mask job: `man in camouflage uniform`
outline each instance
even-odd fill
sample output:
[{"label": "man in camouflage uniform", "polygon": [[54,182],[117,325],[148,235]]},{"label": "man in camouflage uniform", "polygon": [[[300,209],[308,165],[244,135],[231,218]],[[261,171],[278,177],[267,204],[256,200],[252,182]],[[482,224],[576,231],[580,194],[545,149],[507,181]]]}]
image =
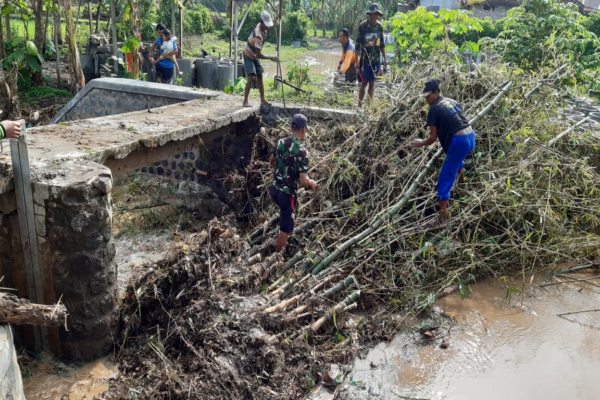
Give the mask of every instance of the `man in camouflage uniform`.
[{"label": "man in camouflage uniform", "polygon": [[280,230],[276,243],[276,252],[282,252],[287,245],[288,239],[293,231],[295,214],[298,204],[296,192],[298,184],[305,188],[315,190],[318,184],[308,176],[308,166],[309,162],[308,153],[302,143],[303,142],[308,128],[307,119],[303,114],[297,114],[292,117],[291,129],[293,136],[278,140],[275,152],[271,157],[270,161],[275,170],[273,183],[269,188],[269,194],[271,198],[280,208],[280,218],[279,222]]}]

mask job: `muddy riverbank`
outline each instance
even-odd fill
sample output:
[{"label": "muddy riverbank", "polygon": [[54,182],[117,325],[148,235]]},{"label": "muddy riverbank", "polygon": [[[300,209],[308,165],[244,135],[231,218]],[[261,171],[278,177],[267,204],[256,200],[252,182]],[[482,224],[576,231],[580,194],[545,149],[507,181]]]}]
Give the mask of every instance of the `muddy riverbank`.
[{"label": "muddy riverbank", "polygon": [[[571,399],[595,399],[600,391],[600,383],[595,376],[600,366],[600,312],[594,311],[600,301],[600,276],[591,272],[575,275],[570,278],[543,278],[530,285],[519,285],[519,279],[512,279],[510,284],[495,279],[472,285],[472,293],[464,299],[457,293],[439,300],[430,319],[414,321],[406,332],[398,334],[390,343],[381,343],[369,351],[365,357],[356,360],[353,367],[340,369],[350,370],[334,395],[339,399],[356,400],[371,399],[488,400]],[[92,399],[108,390],[110,378],[116,376],[117,368],[108,358],[78,366],[70,366],[45,358],[40,361],[25,364],[24,388],[28,399],[50,400],[59,399]],[[334,393],[323,390],[320,399],[331,399]],[[423,332],[432,327],[433,339],[429,340]],[[574,279],[586,280],[581,282],[563,283]]]}]

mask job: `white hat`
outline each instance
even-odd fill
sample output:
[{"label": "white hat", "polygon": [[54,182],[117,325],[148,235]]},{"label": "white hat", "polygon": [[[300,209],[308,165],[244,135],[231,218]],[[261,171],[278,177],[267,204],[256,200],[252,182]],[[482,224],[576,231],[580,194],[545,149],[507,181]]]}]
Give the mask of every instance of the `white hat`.
[{"label": "white hat", "polygon": [[270,15],[267,11],[262,11],[260,15],[260,18],[263,24],[268,28],[274,27],[273,26],[274,24]]}]

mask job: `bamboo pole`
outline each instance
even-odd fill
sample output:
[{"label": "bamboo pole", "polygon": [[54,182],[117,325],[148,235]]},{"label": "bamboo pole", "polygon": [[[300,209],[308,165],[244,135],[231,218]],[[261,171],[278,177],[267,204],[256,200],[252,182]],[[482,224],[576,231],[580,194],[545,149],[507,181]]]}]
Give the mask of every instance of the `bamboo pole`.
[{"label": "bamboo pole", "polygon": [[281,277],[270,285],[267,290],[267,292],[271,292],[272,291],[278,286],[282,283],[281,282],[285,280],[285,273],[304,257],[303,253],[300,251],[287,261],[281,271]]},{"label": "bamboo pole", "polygon": [[277,312],[282,311],[289,307],[291,305],[298,302],[302,296],[302,294],[298,294],[298,295],[283,301],[275,305],[264,310],[265,313],[270,314]]},{"label": "bamboo pole", "polygon": [[334,286],[328,289],[324,292],[323,297],[327,298],[341,291],[346,288],[350,287],[357,284],[355,277],[352,275],[347,276],[343,281],[341,281]]},{"label": "bamboo pole", "polygon": [[337,304],[332,308],[324,315],[312,324],[310,326],[310,330],[314,333],[318,332],[329,319],[336,315],[343,313],[344,309],[357,301],[360,296],[360,291],[356,291],[348,295],[344,300]]},{"label": "bamboo pole", "polygon": [[[437,150],[429,161],[396,203],[376,216],[367,229],[343,243],[314,267],[311,274],[315,275],[321,272],[325,269],[344,252],[365,239],[369,237],[391,217],[401,210],[408,202],[424,178],[428,176],[433,165],[443,152],[442,148]],[[492,101],[481,111],[468,122],[473,125],[490,112],[493,107],[499,103],[499,102],[510,89],[513,83],[509,81]]]},{"label": "bamboo pole", "polygon": [[548,144],[550,146],[554,145],[556,142],[577,128],[585,123],[590,120],[590,119],[589,115],[578,122],[574,125],[567,129],[562,132],[554,138],[549,141]]}]

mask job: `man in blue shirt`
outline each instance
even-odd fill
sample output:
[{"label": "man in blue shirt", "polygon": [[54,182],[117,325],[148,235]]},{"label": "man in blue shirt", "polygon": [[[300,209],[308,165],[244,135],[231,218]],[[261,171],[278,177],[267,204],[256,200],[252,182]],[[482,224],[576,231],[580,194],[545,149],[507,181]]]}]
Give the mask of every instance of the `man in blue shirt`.
[{"label": "man in blue shirt", "polygon": [[442,97],[440,93],[439,81],[433,79],[426,82],[423,95],[430,107],[427,118],[426,126],[430,127],[430,136],[426,139],[416,139],[410,144],[414,148],[431,145],[438,139],[446,155],[438,180],[439,222],[445,224],[448,218],[448,202],[450,198],[450,193],[456,179],[462,180],[464,161],[473,151],[475,147],[475,132],[463,114],[461,105],[453,99]]}]

